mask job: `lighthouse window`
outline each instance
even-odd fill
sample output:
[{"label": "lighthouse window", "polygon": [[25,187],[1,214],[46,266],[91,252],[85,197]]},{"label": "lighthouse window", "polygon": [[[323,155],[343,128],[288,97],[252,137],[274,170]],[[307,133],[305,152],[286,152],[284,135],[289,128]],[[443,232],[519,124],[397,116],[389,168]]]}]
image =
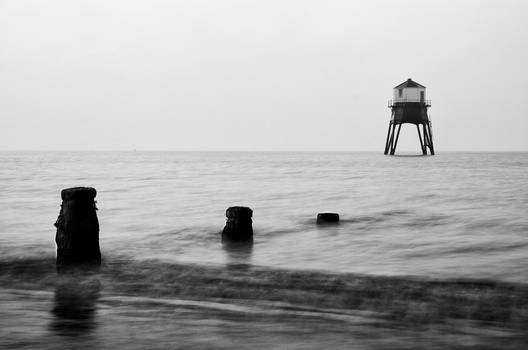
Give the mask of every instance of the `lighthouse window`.
[{"label": "lighthouse window", "polygon": [[398,89],[398,97],[401,98],[402,97],[403,89]]}]

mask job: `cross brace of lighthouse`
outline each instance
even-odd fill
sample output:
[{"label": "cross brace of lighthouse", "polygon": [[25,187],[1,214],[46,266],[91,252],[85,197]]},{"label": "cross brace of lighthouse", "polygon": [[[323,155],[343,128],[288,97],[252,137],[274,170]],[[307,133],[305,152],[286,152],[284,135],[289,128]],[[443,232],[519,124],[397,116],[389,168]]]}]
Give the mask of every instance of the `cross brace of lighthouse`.
[{"label": "cross brace of lighthouse", "polygon": [[411,79],[409,79],[393,88],[393,100],[388,101],[388,106],[391,110],[391,117],[388,130],[384,154],[394,155],[396,150],[402,124],[406,123],[415,124],[417,129],[421,148],[423,155],[427,155],[428,149],[431,155],[435,154],[434,149],[431,122],[427,112],[431,105],[431,101],[426,99],[426,87],[415,82]]}]

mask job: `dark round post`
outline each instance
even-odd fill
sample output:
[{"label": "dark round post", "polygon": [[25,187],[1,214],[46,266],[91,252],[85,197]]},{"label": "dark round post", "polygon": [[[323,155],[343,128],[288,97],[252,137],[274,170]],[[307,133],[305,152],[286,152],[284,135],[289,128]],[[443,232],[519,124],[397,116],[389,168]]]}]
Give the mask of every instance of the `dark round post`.
[{"label": "dark round post", "polygon": [[101,260],[101,256],[99,244],[99,224],[96,212],[95,200],[96,190],[90,187],[77,187],[61,190],[61,196],[62,200],[61,209],[57,220],[55,224],[57,228],[56,238],[57,250],[57,265],[90,264],[100,264]]},{"label": "dark round post", "polygon": [[252,240],[253,235],[252,222],[252,210],[247,207],[242,207],[237,206],[233,207],[229,207],[226,211],[226,224],[224,228],[222,233],[222,237],[230,240],[239,241],[245,241]]}]

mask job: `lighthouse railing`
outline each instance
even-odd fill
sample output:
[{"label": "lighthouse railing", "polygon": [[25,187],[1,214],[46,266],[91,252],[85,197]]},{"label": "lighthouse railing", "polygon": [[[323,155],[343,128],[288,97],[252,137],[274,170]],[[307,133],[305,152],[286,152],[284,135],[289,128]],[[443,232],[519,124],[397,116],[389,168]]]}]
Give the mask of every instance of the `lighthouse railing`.
[{"label": "lighthouse railing", "polygon": [[388,103],[388,107],[391,108],[399,104],[406,103],[423,103],[426,107],[430,107],[431,105],[431,100],[413,99],[397,99],[395,100],[389,100]]}]

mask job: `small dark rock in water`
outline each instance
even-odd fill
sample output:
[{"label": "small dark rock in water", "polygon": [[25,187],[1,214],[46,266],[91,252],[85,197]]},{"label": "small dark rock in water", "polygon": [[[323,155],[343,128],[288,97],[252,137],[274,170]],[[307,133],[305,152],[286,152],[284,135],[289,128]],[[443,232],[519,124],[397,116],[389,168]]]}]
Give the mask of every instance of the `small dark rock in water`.
[{"label": "small dark rock in water", "polygon": [[55,224],[57,228],[56,238],[57,250],[57,265],[67,265],[88,263],[89,264],[100,264],[101,258],[99,243],[99,224],[96,212],[95,200],[96,190],[90,187],[76,187],[62,190],[61,194],[62,200],[61,209],[57,220]]},{"label": "small dark rock in water", "polygon": [[252,240],[253,235],[252,222],[252,210],[247,207],[242,207],[236,206],[234,207],[229,207],[226,211],[226,218],[227,216],[226,224],[223,230],[222,234],[222,238],[232,240],[241,241]]},{"label": "small dark rock in water", "polygon": [[335,213],[319,213],[318,212],[316,224],[321,224],[338,223],[339,221],[339,214]]}]

